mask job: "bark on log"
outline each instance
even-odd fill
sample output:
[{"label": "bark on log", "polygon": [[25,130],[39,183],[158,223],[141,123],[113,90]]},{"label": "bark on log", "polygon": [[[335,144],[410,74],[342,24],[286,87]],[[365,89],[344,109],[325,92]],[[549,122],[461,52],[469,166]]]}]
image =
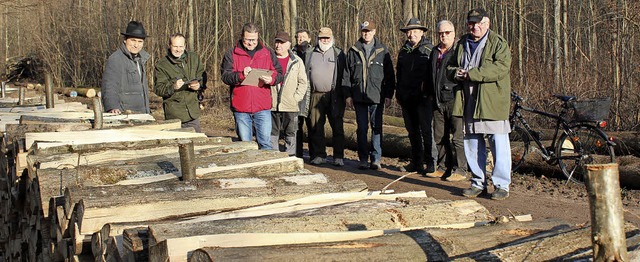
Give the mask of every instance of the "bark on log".
[{"label": "bark on log", "polygon": [[67,88],[64,92],[65,95],[67,96],[71,96],[71,92],[75,91],[77,96],[91,98],[95,97],[99,89],[97,91],[96,88]]},{"label": "bark on log", "polygon": [[192,141],[188,140],[179,141],[178,149],[180,158],[180,169],[182,176],[182,180],[189,181],[187,180],[192,180],[196,179],[196,171],[194,145]]},{"label": "bark on log", "polygon": [[593,257],[594,261],[628,261],[624,230],[624,212],[622,208],[618,169],[618,164],[609,164],[587,165],[587,189],[589,193],[591,216],[592,230],[591,239],[593,243]]},{"label": "bark on log", "polygon": [[[233,248],[206,247],[195,250],[188,261],[199,262],[222,261],[285,261],[289,260],[302,261],[316,261],[320,259],[326,261],[345,261],[349,260],[366,261],[447,261],[447,254],[439,246],[438,242],[433,239],[429,233],[421,230],[415,230],[406,232],[390,234],[372,238],[340,242],[318,243],[312,244],[257,247]],[[149,261],[162,261],[153,258]]]}]

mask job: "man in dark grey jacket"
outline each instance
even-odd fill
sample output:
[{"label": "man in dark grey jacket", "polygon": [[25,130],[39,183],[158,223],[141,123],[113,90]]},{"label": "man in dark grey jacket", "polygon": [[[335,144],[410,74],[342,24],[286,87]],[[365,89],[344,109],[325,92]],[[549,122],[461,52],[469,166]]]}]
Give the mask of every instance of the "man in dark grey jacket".
[{"label": "man in dark grey jacket", "polygon": [[125,32],[121,33],[124,37],[123,43],[108,59],[104,70],[102,82],[102,100],[104,107],[104,111],[118,114],[128,111],[135,113],[150,113],[148,81],[146,75],[145,63],[149,59],[150,55],[142,49],[147,36],[142,23],[135,21],[130,21]]},{"label": "man in dark grey jacket", "polygon": [[[395,75],[390,54],[386,46],[381,43],[379,39],[375,38],[376,26],[372,21],[366,21],[361,24],[360,29],[361,38],[350,48],[347,54],[343,85],[347,87],[345,93],[346,105],[355,107],[357,130],[358,155],[360,160],[359,169],[369,168],[374,169],[381,169],[380,161],[382,154],[381,144],[382,138],[382,119],[384,107],[389,105],[395,89]],[[372,128],[371,147],[369,147],[368,139],[369,122]],[[367,163],[370,157],[371,163]]]}]

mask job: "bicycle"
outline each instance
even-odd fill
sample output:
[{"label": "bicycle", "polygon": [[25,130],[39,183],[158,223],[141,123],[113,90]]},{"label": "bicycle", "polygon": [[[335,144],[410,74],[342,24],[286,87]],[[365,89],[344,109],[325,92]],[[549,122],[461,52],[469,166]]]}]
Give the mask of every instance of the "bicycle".
[{"label": "bicycle", "polygon": [[[512,130],[509,136],[511,145],[512,159],[512,172],[516,171],[524,162],[533,141],[535,146],[531,147],[550,165],[558,164],[564,176],[570,181],[583,184],[586,177],[585,164],[610,163],[615,162],[614,143],[602,129],[606,126],[606,121],[602,121],[608,114],[610,103],[609,99],[578,101],[575,96],[553,95],[562,102],[560,114],[554,114],[528,107],[523,105],[524,99],[515,92],[511,92],[511,99],[514,103],[509,119]],[[543,146],[542,133],[531,128],[520,111],[530,112],[555,121],[555,128],[550,147]],[[573,117],[568,113],[574,112]]]}]

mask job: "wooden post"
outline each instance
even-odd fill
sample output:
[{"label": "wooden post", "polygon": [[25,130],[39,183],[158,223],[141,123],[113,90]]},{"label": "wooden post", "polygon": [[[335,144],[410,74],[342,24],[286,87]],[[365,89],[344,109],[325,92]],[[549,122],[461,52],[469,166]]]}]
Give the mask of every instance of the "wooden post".
[{"label": "wooden post", "polygon": [[100,97],[93,97],[93,103],[94,119],[94,123],[93,128],[96,129],[102,129],[103,127],[103,121],[102,106]]},{"label": "wooden post", "polygon": [[19,96],[18,105],[24,105],[25,103],[25,97],[26,87],[22,86],[20,86],[19,89]]},{"label": "wooden post", "polygon": [[181,166],[182,180],[186,181],[191,180],[196,180],[196,170],[195,159],[194,146],[193,141],[189,140],[182,140],[178,142],[180,160]]},{"label": "wooden post", "polygon": [[593,261],[628,261],[627,249],[624,225],[623,212],[621,200],[621,192],[619,182],[618,163],[611,163],[609,164],[599,164],[587,165],[587,189],[589,194],[590,204],[592,229]]},{"label": "wooden post", "polygon": [[54,97],[53,86],[53,80],[52,75],[50,72],[46,72],[45,75],[45,90],[46,104],[46,108],[54,108],[54,100],[53,95]]},{"label": "wooden post", "polygon": [[2,81],[1,88],[1,98],[5,98],[6,94],[6,82],[4,81]]}]

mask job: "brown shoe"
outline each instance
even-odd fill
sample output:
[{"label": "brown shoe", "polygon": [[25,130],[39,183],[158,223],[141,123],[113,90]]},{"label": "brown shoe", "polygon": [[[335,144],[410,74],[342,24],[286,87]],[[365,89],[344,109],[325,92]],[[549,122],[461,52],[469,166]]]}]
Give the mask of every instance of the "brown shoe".
[{"label": "brown shoe", "polygon": [[452,182],[460,181],[463,181],[468,180],[467,175],[466,177],[466,172],[460,170],[456,170],[449,176],[444,180]]},{"label": "brown shoe", "polygon": [[432,178],[439,178],[443,177],[446,171],[440,168],[437,169],[431,172],[428,172],[431,170],[427,170],[424,176]]}]

